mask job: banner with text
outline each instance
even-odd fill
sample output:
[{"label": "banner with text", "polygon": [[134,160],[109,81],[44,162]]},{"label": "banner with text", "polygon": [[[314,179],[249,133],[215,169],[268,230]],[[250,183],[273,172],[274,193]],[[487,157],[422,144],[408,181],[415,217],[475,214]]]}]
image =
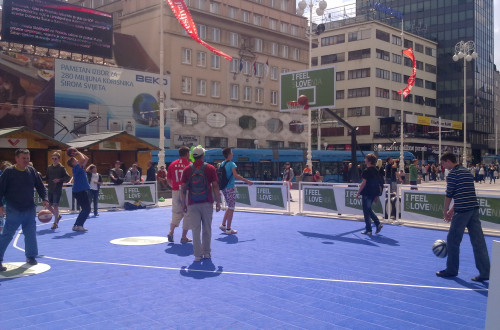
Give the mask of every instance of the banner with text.
[{"label": "banner with text", "polygon": [[287,195],[288,191],[287,187],[283,185],[272,185],[254,184],[250,186],[246,185],[241,185],[235,184],[236,192],[236,207],[247,208],[283,210],[287,212],[288,208]]}]

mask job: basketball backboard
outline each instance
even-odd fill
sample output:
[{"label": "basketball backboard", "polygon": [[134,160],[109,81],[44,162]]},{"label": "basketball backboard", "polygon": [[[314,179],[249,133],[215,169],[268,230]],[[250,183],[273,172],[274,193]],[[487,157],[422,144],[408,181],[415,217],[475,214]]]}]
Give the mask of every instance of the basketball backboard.
[{"label": "basketball backboard", "polygon": [[331,108],[335,107],[336,86],[335,85],[335,66],[325,67],[282,73],[280,77],[280,111],[284,112],[288,112],[287,101],[296,101],[300,95],[307,95],[310,109]]}]

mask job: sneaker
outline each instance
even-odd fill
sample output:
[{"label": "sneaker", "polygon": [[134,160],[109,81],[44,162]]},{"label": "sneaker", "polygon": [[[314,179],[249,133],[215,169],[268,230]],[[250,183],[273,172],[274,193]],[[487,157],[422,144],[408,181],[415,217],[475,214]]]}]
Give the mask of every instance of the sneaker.
[{"label": "sneaker", "polygon": [[58,228],[58,223],[54,222],[51,227],[52,230],[54,230]]},{"label": "sneaker", "polygon": [[168,234],[167,236],[168,242],[174,242],[173,235],[174,234]]},{"label": "sneaker", "polygon": [[58,217],[57,222],[58,222],[62,219],[62,215],[59,214]]},{"label": "sneaker", "polygon": [[234,234],[235,234],[239,231],[232,229],[228,229],[224,232],[229,235]]},{"label": "sneaker", "polygon": [[376,233],[377,235],[381,230],[383,228],[383,224],[381,223],[377,226]]},{"label": "sneaker", "polygon": [[478,276],[474,276],[476,277],[472,277],[471,280],[477,282],[481,282],[489,280],[489,275],[488,277]]},{"label": "sneaker", "polygon": [[87,229],[82,226],[75,226],[77,227],[72,230],[77,231],[79,231],[84,232],[89,230]]},{"label": "sneaker", "polygon": [[227,229],[226,226],[225,226],[221,224],[219,227],[221,230],[221,231],[226,232]]},{"label": "sneaker", "polygon": [[364,231],[360,233],[364,235],[372,236],[372,232]]},{"label": "sneaker", "polygon": [[98,217],[99,215],[99,213],[94,213],[94,217]]},{"label": "sneaker", "polygon": [[199,257],[195,257],[194,261],[196,262],[200,262],[202,258],[203,257],[197,256]]},{"label": "sneaker", "polygon": [[72,227],[73,232],[74,231],[77,231],[77,227],[79,226],[75,225]]},{"label": "sneaker", "polygon": [[437,272],[436,271],[436,276],[445,278],[450,277],[454,277],[458,275],[456,274],[449,273],[447,270],[442,270]]},{"label": "sneaker", "polygon": [[34,257],[27,257],[26,259],[26,263],[28,263],[30,265],[37,265],[38,263]]},{"label": "sneaker", "polygon": [[193,240],[187,237],[183,237],[185,238],[181,238],[180,242],[184,244],[185,243],[193,242],[191,241]]},{"label": "sneaker", "polygon": [[1,261],[0,263],[0,272],[6,271],[7,269],[7,267],[3,266]]}]

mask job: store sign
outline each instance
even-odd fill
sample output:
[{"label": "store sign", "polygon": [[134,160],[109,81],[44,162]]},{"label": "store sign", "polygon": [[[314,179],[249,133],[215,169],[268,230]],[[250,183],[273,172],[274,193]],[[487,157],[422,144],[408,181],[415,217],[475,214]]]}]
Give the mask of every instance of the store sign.
[{"label": "store sign", "polygon": [[[423,116],[413,115],[406,115],[406,123],[422,125],[429,126],[439,127],[439,118]],[[445,119],[441,119],[441,128],[448,128],[453,129],[462,130],[462,122],[458,121],[454,121]]]},{"label": "store sign", "polygon": [[27,139],[21,138],[23,139],[15,138],[0,138],[0,148],[17,148],[15,149],[22,148],[27,148]]},{"label": "store sign", "polygon": [[176,148],[178,148],[182,146],[195,146],[200,144],[200,138],[199,136],[191,135],[180,135],[174,134],[174,144]]}]

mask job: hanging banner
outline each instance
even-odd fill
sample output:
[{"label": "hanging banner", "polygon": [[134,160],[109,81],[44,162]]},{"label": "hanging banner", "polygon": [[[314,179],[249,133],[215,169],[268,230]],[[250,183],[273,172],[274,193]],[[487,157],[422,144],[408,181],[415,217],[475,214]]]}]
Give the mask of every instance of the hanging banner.
[{"label": "hanging banner", "polygon": [[412,48],[409,48],[402,51],[404,55],[408,56],[412,61],[413,65],[412,73],[409,78],[407,86],[402,90],[399,90],[398,93],[403,95],[404,99],[405,98],[410,94],[411,90],[414,85],[416,76],[416,62]]},{"label": "hanging banner", "polygon": [[216,54],[226,59],[226,60],[231,61],[232,57],[217,49],[200,39],[194,22],[187,6],[183,0],[166,0],[170,7],[172,11],[180,23],[191,38],[211,51]]}]

